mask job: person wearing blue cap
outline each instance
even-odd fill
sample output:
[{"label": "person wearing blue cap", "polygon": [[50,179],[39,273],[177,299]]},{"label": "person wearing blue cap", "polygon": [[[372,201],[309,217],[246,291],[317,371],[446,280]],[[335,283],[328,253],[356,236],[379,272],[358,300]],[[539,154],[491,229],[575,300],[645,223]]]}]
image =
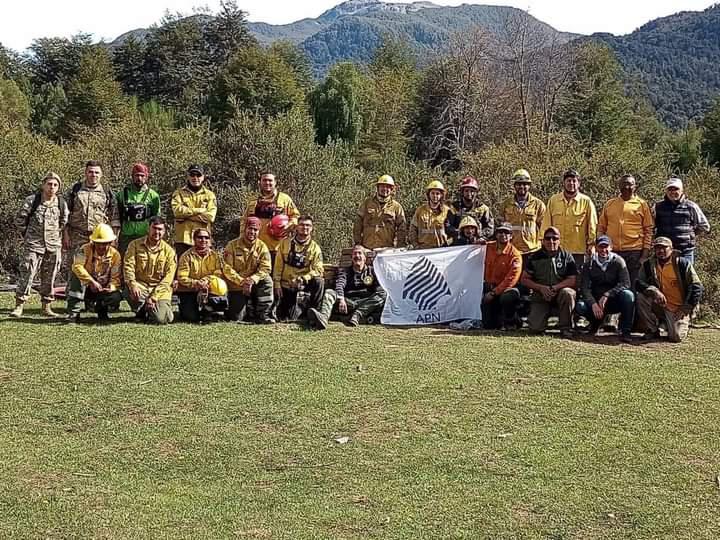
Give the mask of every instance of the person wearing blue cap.
[{"label": "person wearing blue cap", "polygon": [[626,262],[618,255],[612,252],[612,242],[608,236],[603,235],[597,238],[595,244],[595,250],[589,262],[582,270],[580,291],[581,298],[576,305],[576,313],[586,318],[590,323],[590,332],[596,332],[606,315],[620,313],[621,341],[626,342],[632,342],[631,332],[634,320],[635,304],[635,296],[631,289],[630,278]]}]

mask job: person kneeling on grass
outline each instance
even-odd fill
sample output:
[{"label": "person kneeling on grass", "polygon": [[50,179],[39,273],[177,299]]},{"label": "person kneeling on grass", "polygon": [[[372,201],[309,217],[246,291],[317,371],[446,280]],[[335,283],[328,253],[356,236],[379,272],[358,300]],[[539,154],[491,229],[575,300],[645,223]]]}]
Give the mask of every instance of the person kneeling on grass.
[{"label": "person kneeling on grass", "polygon": [[577,314],[586,318],[590,323],[589,329],[591,333],[596,333],[606,315],[620,313],[621,340],[625,342],[631,342],[631,332],[634,319],[635,297],[631,287],[628,268],[624,259],[612,251],[611,239],[607,236],[599,236],[596,241],[595,251],[590,260],[583,268],[581,280],[581,299],[577,302],[576,309]]},{"label": "person kneeling on grass", "polygon": [[256,217],[247,217],[240,237],[233,240],[226,246],[223,256],[226,263],[233,268],[240,278],[239,283],[230,279],[229,308],[225,315],[227,319],[233,321],[251,320],[260,324],[271,324],[275,322],[270,316],[270,310],[273,300],[273,284],[270,276],[271,268],[271,256],[268,248],[264,242],[258,238],[261,228],[261,220]]},{"label": "person kneeling on grass", "polygon": [[692,313],[699,304],[703,293],[703,287],[691,262],[674,251],[672,241],[666,237],[657,237],[654,242],[654,255],[642,264],[636,285],[638,293],[637,305],[640,319],[648,330],[643,338],[650,340],[659,338],[659,323],[664,320],[667,328],[669,342],[680,342],[687,337]]},{"label": "person kneeling on grass", "polygon": [[120,291],[121,283],[121,257],[119,252],[110,244],[116,240],[116,236],[111,226],[106,224],[99,224],[94,229],[89,238],[90,242],[83,245],[74,255],[71,270],[71,278],[68,285],[67,306],[67,321],[75,322],[79,321],[82,308],[81,302],[85,301],[85,307],[89,310],[94,308],[99,320],[104,321],[109,319],[108,310],[117,310],[122,299],[122,295]]},{"label": "person kneeling on grass", "polygon": [[177,294],[180,302],[180,319],[186,322],[208,322],[215,316],[223,316],[228,307],[227,290],[227,284],[224,278],[240,283],[243,279],[228,265],[224,261],[221,254],[211,248],[211,236],[208,228],[198,228],[193,233],[193,247],[181,256],[178,265],[177,277],[179,285]]},{"label": "person kneeling on grass", "polygon": [[334,306],[336,312],[343,316],[350,315],[346,322],[350,326],[355,327],[359,325],[362,319],[369,315],[381,313],[386,299],[386,292],[380,287],[372,267],[368,265],[365,249],[362,245],[354,245],[352,252],[352,265],[342,270],[337,278],[335,289],[325,291],[320,310],[312,308],[308,309],[308,319],[315,328],[321,330],[326,329]]},{"label": "person kneeling on grass", "polygon": [[572,337],[572,315],[576,301],[576,294],[575,290],[578,272],[575,260],[571,254],[560,247],[560,231],[555,227],[549,227],[544,232],[541,250],[532,254],[522,274],[521,283],[532,291],[528,321],[530,332],[536,334],[541,334],[547,329],[547,319],[553,309],[557,310],[559,318],[559,325],[561,337],[566,338]]},{"label": "person kneeling on grass", "polygon": [[172,293],[172,285],[177,267],[175,250],[164,239],[166,228],[165,220],[157,215],[148,220],[148,236],[131,241],[126,252],[123,265],[124,273],[126,299],[138,318],[156,324],[169,324],[174,320],[171,301]]},{"label": "person kneeling on grass", "polygon": [[317,243],[312,239],[313,221],[309,215],[299,216],[294,235],[290,238],[285,238],[279,245],[273,272],[274,293],[278,301],[277,312],[279,320],[294,321],[299,319],[311,308],[318,309],[323,298],[324,288],[324,270],[321,250]]}]

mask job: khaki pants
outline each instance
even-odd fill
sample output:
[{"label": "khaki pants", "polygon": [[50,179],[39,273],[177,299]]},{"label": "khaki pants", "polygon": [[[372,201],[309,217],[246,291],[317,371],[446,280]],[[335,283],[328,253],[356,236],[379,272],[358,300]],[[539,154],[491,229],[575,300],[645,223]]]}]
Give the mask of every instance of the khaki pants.
[{"label": "khaki pants", "polygon": [[53,251],[47,251],[41,253],[25,250],[20,268],[20,274],[16,291],[16,298],[18,302],[26,303],[30,296],[32,284],[39,270],[41,283],[39,292],[44,303],[52,302],[54,299],[54,286],[56,277],[60,267],[61,259],[61,249]]},{"label": "khaki pants", "polygon": [[568,288],[562,288],[550,302],[545,301],[543,297],[538,292],[533,292],[530,305],[530,312],[528,318],[528,324],[531,332],[538,333],[543,332],[547,327],[547,320],[552,311],[556,311],[559,318],[559,329],[570,329],[572,326],[572,315],[575,308],[576,300],[576,290]]},{"label": "khaki pants", "polygon": [[138,287],[140,290],[140,295],[138,301],[133,301],[130,297],[128,288],[126,286],[124,296],[131,308],[136,314],[137,318],[144,320],[152,324],[162,325],[172,323],[174,319],[172,304],[170,300],[160,300],[156,301],[154,309],[149,310],[145,308],[145,301],[149,295],[150,289],[145,285],[138,283]]},{"label": "khaki pants", "polygon": [[672,342],[678,343],[687,338],[691,319],[690,315],[679,316],[663,307],[654,301],[653,297],[640,293],[637,297],[637,309],[641,320],[649,332],[654,333],[658,331],[660,322],[665,321],[667,328],[668,336],[668,340]]}]

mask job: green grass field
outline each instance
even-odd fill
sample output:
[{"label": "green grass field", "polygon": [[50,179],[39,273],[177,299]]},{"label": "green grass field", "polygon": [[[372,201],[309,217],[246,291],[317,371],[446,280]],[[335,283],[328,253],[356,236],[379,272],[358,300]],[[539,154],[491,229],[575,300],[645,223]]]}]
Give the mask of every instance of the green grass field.
[{"label": "green grass field", "polygon": [[[388,330],[378,327],[347,328],[337,323],[322,335],[284,324],[271,328],[224,324],[159,328],[140,326],[127,317],[106,326],[42,324],[36,305],[22,322],[5,318],[13,298],[3,294],[0,303],[0,538],[499,538],[718,538],[720,451],[720,333],[696,329],[686,344],[621,345],[497,334],[462,335],[439,329]],[[351,439],[344,445],[334,441],[343,435]]]}]

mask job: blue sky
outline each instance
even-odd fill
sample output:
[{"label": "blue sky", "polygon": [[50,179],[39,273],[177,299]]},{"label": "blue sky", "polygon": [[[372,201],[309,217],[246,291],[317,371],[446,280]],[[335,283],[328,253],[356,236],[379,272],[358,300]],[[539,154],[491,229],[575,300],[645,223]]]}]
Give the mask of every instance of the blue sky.
[{"label": "blue sky", "polygon": [[[58,1],[54,0],[5,0],[1,9],[0,32],[0,43],[16,50],[24,50],[36,37],[68,37],[80,31],[91,33],[98,39],[111,40],[126,31],[141,27],[146,27],[160,19],[166,10],[191,14],[195,6],[207,7],[216,12],[219,0],[125,0],[121,2],[106,2],[95,0]],[[652,19],[684,10],[701,10],[713,4],[715,0],[656,0],[650,1],[616,0],[538,0],[470,2],[471,1],[433,0],[438,5],[459,5],[463,3],[480,3],[500,5],[509,5],[528,10],[533,15],[560,30],[586,34],[595,32],[628,33]],[[277,24],[288,23],[306,17],[314,17],[337,4],[340,0],[238,0],[239,7],[249,13],[250,21],[261,21]]]}]

